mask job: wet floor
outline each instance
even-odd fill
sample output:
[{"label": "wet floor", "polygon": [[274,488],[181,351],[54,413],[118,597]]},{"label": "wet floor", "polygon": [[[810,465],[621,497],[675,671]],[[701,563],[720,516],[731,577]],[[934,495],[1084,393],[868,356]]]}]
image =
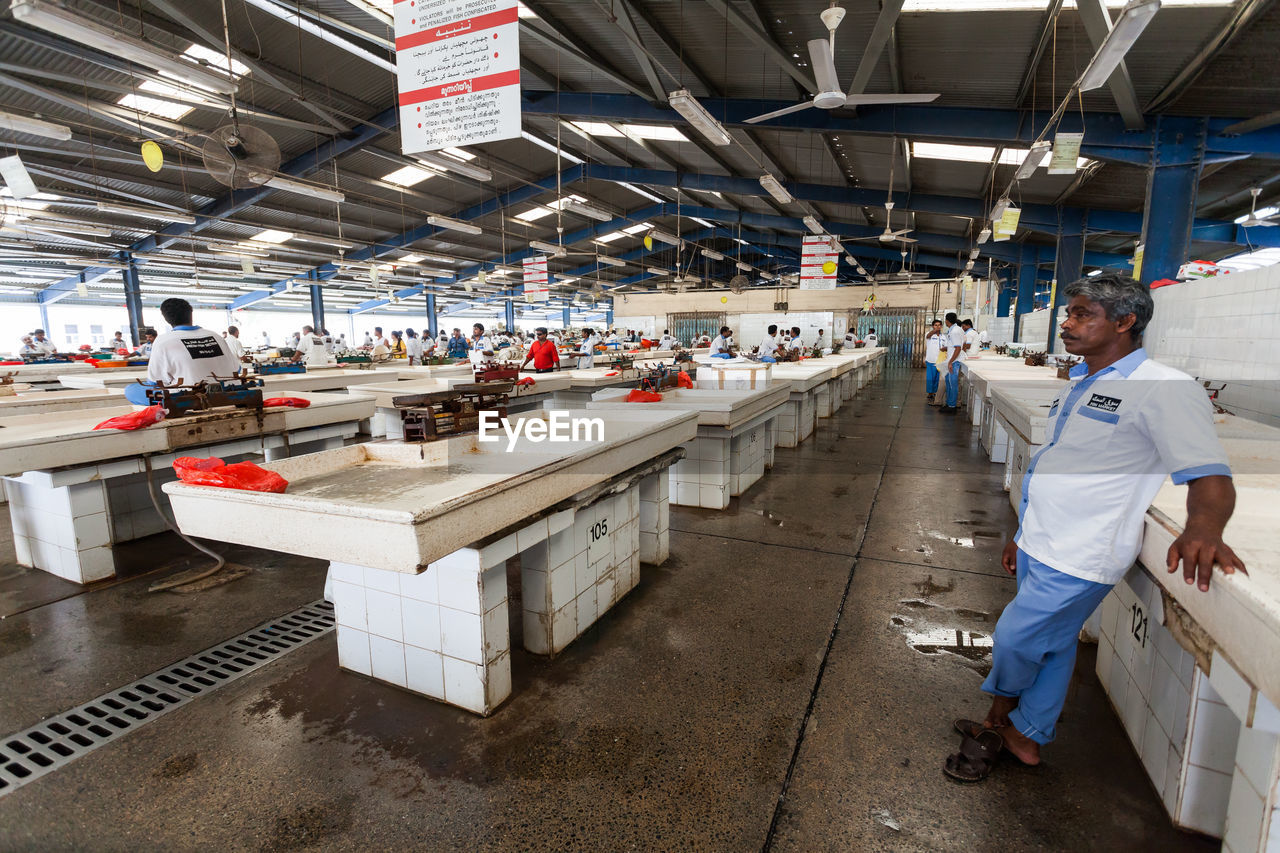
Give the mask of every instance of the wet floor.
[{"label": "wet floor", "polygon": [[[980,786],[958,786],[939,771],[954,742],[951,719],[982,714],[981,678],[990,665],[990,635],[1014,587],[998,566],[1000,547],[1015,523],[996,468],[985,461],[966,422],[924,406],[919,378],[892,374],[864,391],[797,449],[778,449],[775,470],[722,513],[673,507],[670,562],[643,569],[640,586],[553,662],[513,652],[513,697],[486,720],[339,670],[330,634],[0,799],[0,849],[437,850],[1211,850],[1217,845],[1172,829],[1092,671],[1092,649],[1083,646],[1060,735],[1037,770],[1003,764]],[[234,562],[254,568],[246,578],[193,595],[147,594],[156,567],[187,555],[183,544],[161,535],[123,548],[118,559],[130,577],[86,591],[15,567],[10,543],[0,543],[0,734],[10,733],[319,597],[324,564],[245,548],[231,549]]]}]

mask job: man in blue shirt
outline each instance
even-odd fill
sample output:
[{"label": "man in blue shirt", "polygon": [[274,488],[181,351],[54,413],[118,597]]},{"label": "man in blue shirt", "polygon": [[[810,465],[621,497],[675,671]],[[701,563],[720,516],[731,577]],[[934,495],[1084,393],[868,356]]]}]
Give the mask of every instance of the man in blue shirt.
[{"label": "man in blue shirt", "polygon": [[470,347],[469,343],[466,338],[462,336],[460,328],[453,328],[451,337],[448,340],[448,344],[446,353],[449,358],[467,358]]},{"label": "man in blue shirt", "polygon": [[1227,459],[1213,425],[1213,410],[1203,387],[1187,375],[1149,359],[1140,341],[1154,308],[1149,288],[1124,275],[1105,274],[1066,285],[1067,313],[1060,330],[1065,350],[1084,359],[1050,408],[1045,444],[1033,455],[1023,480],[1018,533],[1004,548],[1001,567],[1017,578],[1017,594],[1000,616],[993,638],[993,669],[981,688],[994,698],[983,722],[955,721],[964,738],[960,752],[948,759],[943,772],[964,782],[984,779],[1001,747],[1029,766],[1040,763],[1040,747],[1054,739],[1073,670],[1078,635],[1086,620],[1139,557],[1147,509],[1166,480],[1188,485],[1186,525],[1166,554],[1169,573],[1181,566],[1185,582],[1207,592],[1215,562],[1226,575],[1246,567],[1221,537],[1235,506],[1235,492]]}]

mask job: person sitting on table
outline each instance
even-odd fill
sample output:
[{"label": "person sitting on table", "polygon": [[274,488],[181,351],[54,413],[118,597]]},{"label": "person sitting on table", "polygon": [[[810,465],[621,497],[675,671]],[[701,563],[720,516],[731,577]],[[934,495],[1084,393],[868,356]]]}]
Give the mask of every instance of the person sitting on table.
[{"label": "person sitting on table", "polygon": [[766,334],[757,348],[757,355],[763,359],[767,359],[776,360],[778,350],[780,345],[777,338],[778,328],[776,324],[772,324],[767,327]]},{"label": "person sitting on table", "polygon": [[224,339],[227,344],[229,350],[239,361],[245,361],[245,349],[239,338],[239,329],[235,326],[229,326]]},{"label": "person sitting on table", "polygon": [[536,373],[547,373],[552,372],[560,367],[558,348],[548,339],[548,328],[538,326],[535,330],[536,339],[530,345],[525,359],[521,366],[522,370],[532,359]]},{"label": "person sitting on table", "polygon": [[162,383],[167,386],[188,385],[217,378],[225,379],[236,375],[241,369],[240,364],[221,337],[206,329],[192,325],[193,310],[189,302],[180,298],[168,298],[160,304],[161,315],[172,327],[172,331],[159,335],[153,344],[147,369],[148,381],[126,386],[124,395],[132,404],[145,406],[149,404],[146,397],[147,387]]},{"label": "person sitting on table", "polygon": [[710,348],[710,354],[714,357],[732,357],[732,335],[730,327],[724,326],[720,328],[718,336],[712,342]]},{"label": "person sitting on table", "polygon": [[144,341],[138,351],[141,356],[149,358],[153,350],[155,342],[157,338],[157,332],[153,329],[149,328],[144,331]]},{"label": "person sitting on table", "polygon": [[1039,765],[1041,748],[1056,739],[1056,725],[1072,687],[1079,633],[1089,616],[1133,567],[1141,549],[1147,510],[1166,481],[1186,486],[1186,523],[1163,555],[1169,574],[1181,567],[1184,583],[1209,593],[1215,562],[1224,574],[1247,570],[1222,535],[1235,507],[1236,495],[1228,459],[1214,426],[1214,411],[1204,388],[1190,376],[1149,358],[1141,339],[1155,309],[1150,288],[1119,272],[1074,281],[1065,286],[1066,316],[1060,325],[1063,348],[1085,360],[1069,369],[1070,380],[1049,408],[1045,444],[1029,459],[1022,481],[1018,533],[1005,545],[1000,566],[1017,581],[1016,594],[1000,615],[991,641],[992,667],[980,689],[993,698],[982,720],[958,719],[953,726],[964,739],[960,751],[946,760],[942,771],[963,782],[985,779],[1003,749],[1024,765]]},{"label": "person sitting on table", "polygon": [[447,356],[450,358],[466,358],[467,356],[469,347],[466,338],[462,336],[461,328],[454,328],[451,335],[447,341]]},{"label": "person sitting on table", "polygon": [[787,346],[789,350],[803,350],[803,343],[801,337],[801,330],[798,326],[791,329],[791,337]]},{"label": "person sitting on table", "polygon": [[584,330],[585,337],[579,348],[583,355],[578,358],[577,365],[578,369],[588,369],[594,367],[594,357],[595,347],[600,344],[600,337],[596,335],[593,329],[588,328]]},{"label": "person sitting on table", "polygon": [[52,355],[56,353],[57,349],[55,344],[45,336],[45,330],[39,328],[34,330],[33,335],[33,346],[41,353],[47,355]]}]

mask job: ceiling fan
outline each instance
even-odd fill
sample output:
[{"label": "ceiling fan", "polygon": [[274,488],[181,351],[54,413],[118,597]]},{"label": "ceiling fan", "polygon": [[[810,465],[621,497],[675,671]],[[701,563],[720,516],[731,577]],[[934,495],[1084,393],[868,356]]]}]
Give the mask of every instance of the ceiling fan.
[{"label": "ceiling fan", "polygon": [[886,217],[885,231],[878,235],[866,237],[850,238],[854,241],[876,240],[883,243],[898,241],[904,243],[916,243],[917,239],[904,236],[914,230],[913,228],[904,228],[895,231],[891,225],[891,214],[895,203],[889,200],[885,203]]},{"label": "ceiling fan", "polygon": [[1256,208],[1257,200],[1261,192],[1261,187],[1255,187],[1250,189],[1251,199],[1251,210],[1249,216],[1240,222],[1241,227],[1273,227],[1279,224],[1271,219],[1280,214],[1259,218],[1256,214]]},{"label": "ceiling fan", "polygon": [[845,9],[834,4],[819,14],[829,33],[828,39],[811,39],[807,44],[819,91],[812,100],[748,119],[745,123],[757,123],[813,107],[830,110],[842,107],[855,107],[864,105],[889,104],[928,103],[938,98],[940,94],[885,94],[845,93],[840,86],[834,60],[835,31],[845,16]]}]

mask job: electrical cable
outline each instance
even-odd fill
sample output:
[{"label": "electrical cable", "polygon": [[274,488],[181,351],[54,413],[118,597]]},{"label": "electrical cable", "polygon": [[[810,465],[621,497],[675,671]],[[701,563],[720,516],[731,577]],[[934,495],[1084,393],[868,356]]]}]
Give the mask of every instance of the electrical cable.
[{"label": "electrical cable", "polygon": [[213,567],[192,577],[187,577],[181,574],[167,580],[155,582],[148,588],[148,592],[158,592],[192,584],[210,577],[223,569],[227,565],[224,557],[197,542],[183,533],[161,508],[154,480],[154,473],[151,463],[150,455],[144,455],[143,458],[149,495],[154,508],[166,525],[183,540],[199,551],[215,559],[216,563]]}]

